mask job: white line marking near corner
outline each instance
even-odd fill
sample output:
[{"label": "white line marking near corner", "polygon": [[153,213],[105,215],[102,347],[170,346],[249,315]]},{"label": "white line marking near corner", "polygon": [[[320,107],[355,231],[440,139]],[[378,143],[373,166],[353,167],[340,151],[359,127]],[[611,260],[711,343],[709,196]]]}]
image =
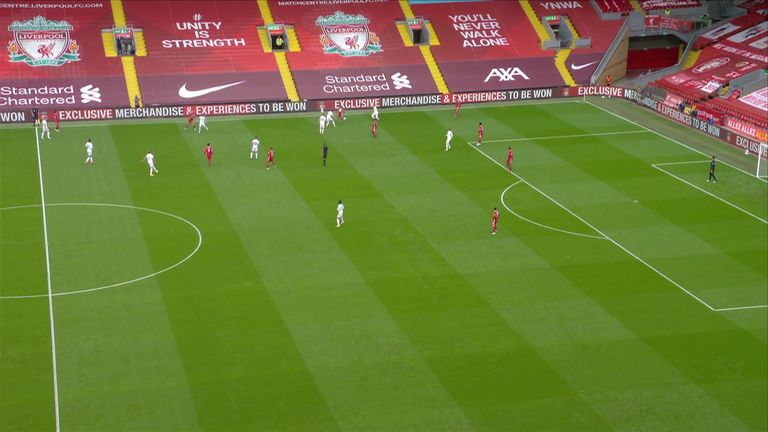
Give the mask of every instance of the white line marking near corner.
[{"label": "white line marking near corner", "polygon": [[502,206],[508,211],[520,219],[531,224],[538,226],[542,228],[559,232],[570,235],[601,240],[605,240],[604,237],[570,231],[550,226],[534,221],[523,216],[508,207],[505,201],[505,194],[512,188],[523,181],[519,180],[508,187],[502,192],[500,199]]},{"label": "white line marking near corner", "polygon": [[[666,136],[657,131],[651,129],[625,117],[592,103],[588,101],[586,103],[607,113],[644,129],[660,137],[677,144],[701,155],[710,156],[706,153],[685,144],[672,138]],[[754,176],[753,174],[723,161],[718,162],[754,177],[763,182],[768,183],[768,180],[763,178]]]},{"label": "white line marking near corner", "polygon": [[660,164],[651,164],[652,167],[702,192],[732,207],[768,225],[768,220],[754,214],[733,203],[718,196],[700,187],[695,185],[680,177],[664,169],[659,167]]},{"label": "white line marking near corner", "polygon": [[56,432],[60,432],[60,418],[57,359],[55,329],[51,272],[48,232],[46,208],[43,176],[41,156],[40,143],[37,125],[34,130],[36,141],[36,147],[39,177],[40,191],[45,251],[47,282],[47,294],[49,310],[52,362],[53,380],[54,400],[55,422]]},{"label": "white line marking near corner", "polygon": [[[673,285],[681,290],[705,306],[712,311],[716,311],[716,309],[684,287],[631,251],[598,229],[593,225],[587,221],[529,182],[517,174],[513,172],[511,174],[530,187],[554,203],[579,220],[629,255],[653,271]],[[469,146],[509,173],[508,168],[503,165],[469,142],[466,142]]]},{"label": "white line marking near corner", "polygon": [[530,137],[508,139],[486,140],[483,143],[511,142],[545,140],[551,140],[571,138],[593,137],[604,136],[649,133],[647,130],[634,130],[632,131],[622,131],[610,132],[596,133],[580,134],[566,135],[552,136]]}]

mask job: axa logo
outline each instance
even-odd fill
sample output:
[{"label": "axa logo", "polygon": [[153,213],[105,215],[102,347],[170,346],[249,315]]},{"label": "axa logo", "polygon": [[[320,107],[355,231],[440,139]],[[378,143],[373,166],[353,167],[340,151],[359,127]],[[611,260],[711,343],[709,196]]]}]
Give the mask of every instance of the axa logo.
[{"label": "axa logo", "polygon": [[91,84],[89,84],[80,88],[81,94],[81,102],[85,104],[85,103],[96,102],[102,102],[101,95],[99,87],[95,87]]},{"label": "axa logo", "polygon": [[530,80],[529,76],[522,71],[519,67],[511,67],[509,68],[493,68],[485,78],[484,82],[488,82],[493,78],[500,82],[515,81],[517,77],[526,80]]},{"label": "axa logo", "polygon": [[398,90],[407,88],[408,89],[412,89],[411,83],[407,75],[402,74],[398,72],[392,75],[391,76],[392,81],[395,89]]}]

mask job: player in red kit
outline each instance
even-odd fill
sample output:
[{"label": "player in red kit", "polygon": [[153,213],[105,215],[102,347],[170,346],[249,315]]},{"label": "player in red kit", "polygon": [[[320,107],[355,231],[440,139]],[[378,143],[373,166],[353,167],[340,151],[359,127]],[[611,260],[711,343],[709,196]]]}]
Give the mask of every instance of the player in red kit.
[{"label": "player in red kit", "polygon": [[512,150],[511,147],[508,147],[507,160],[507,165],[510,173],[512,172],[513,168],[514,155]]},{"label": "player in red kit", "polygon": [[373,119],[372,128],[372,135],[375,139],[377,137],[378,123],[378,119],[376,118]]},{"label": "player in red kit", "polygon": [[60,116],[57,110],[56,109],[53,113],[52,119],[55,121],[56,125],[55,131],[58,132],[60,131]]},{"label": "player in red kit", "polygon": [[270,167],[270,163],[274,168],[276,165],[274,159],[274,150],[271,146],[269,150],[269,152],[268,150],[266,165],[268,171]]},{"label": "player in red kit", "polygon": [[497,232],[497,228],[500,214],[498,210],[495,206],[494,208],[492,220],[492,233],[494,236]]},{"label": "player in red kit", "polygon": [[208,143],[205,148],[204,152],[206,156],[208,162],[208,166],[211,167],[212,165],[212,160],[214,152],[212,147],[211,147],[210,143]]},{"label": "player in red kit", "polygon": [[338,110],[338,115],[340,122],[341,123],[344,119],[344,111],[343,107],[340,106]]},{"label": "player in red kit", "polygon": [[479,146],[481,145],[483,141],[484,131],[484,127],[482,123],[480,121],[477,133],[478,135],[478,141],[477,146]]},{"label": "player in red kit", "polygon": [[461,107],[461,101],[459,100],[457,100],[454,114],[455,117],[459,116]]},{"label": "player in red kit", "polygon": [[188,118],[188,122],[186,126],[185,125],[185,130],[187,130],[191,124],[194,131],[194,125],[193,125],[195,117],[194,113],[191,113]]}]

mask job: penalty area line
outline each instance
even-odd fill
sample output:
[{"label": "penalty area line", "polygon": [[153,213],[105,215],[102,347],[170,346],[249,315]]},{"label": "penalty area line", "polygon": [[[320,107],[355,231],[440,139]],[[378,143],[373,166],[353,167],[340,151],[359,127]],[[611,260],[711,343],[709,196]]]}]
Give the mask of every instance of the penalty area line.
[{"label": "penalty area line", "polygon": [[753,309],[764,308],[768,308],[768,305],[753,305],[751,306],[733,307],[723,308],[719,308],[715,309],[715,311],[720,312],[731,311],[742,310]]},{"label": "penalty area line", "polygon": [[[586,100],[586,103],[611,115],[642,128],[662,138],[686,148],[696,153],[707,156],[711,156],[706,153],[667,136],[659,132],[649,128],[635,121],[629,119],[619,114],[613,112]],[[719,162],[723,164],[756,178],[760,181],[768,183],[768,180],[763,178],[754,176],[748,172],[724,161]]]},{"label": "penalty area line", "polygon": [[691,187],[700,191],[724,203],[765,224],[768,224],[768,220],[754,214],[731,202],[712,193],[670,172],[659,167],[660,164],[651,164],[651,166],[657,170],[666,174],[686,184]]},{"label": "penalty area line", "polygon": [[[518,179],[566,211],[589,227],[598,234],[602,236],[623,251],[669,282],[712,311],[718,311],[713,307],[693,293],[636,254],[631,251],[584,219],[544,192],[532,184],[516,173],[510,172]],[[505,170],[505,172],[509,172],[507,167],[491,157],[480,149],[469,142],[466,144],[478,152],[486,158]]]},{"label": "penalty area line", "polygon": [[[483,142],[485,143],[518,142],[523,141],[552,140],[572,138],[592,137],[633,134],[650,133],[645,130],[634,130],[632,131],[625,131],[607,132],[599,133],[577,134],[566,135],[550,136],[530,137],[506,139],[486,140]],[[475,145],[477,142],[473,142]]]}]

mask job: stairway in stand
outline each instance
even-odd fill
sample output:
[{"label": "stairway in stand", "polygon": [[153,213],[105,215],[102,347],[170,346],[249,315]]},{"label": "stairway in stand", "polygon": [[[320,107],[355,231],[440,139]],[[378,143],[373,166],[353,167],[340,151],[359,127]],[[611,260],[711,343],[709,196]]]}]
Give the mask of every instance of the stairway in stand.
[{"label": "stairway in stand", "polygon": [[[130,56],[121,57],[124,74],[129,99],[127,104],[134,107],[134,100],[137,95],[140,101],[140,105],[143,106],[143,99],[141,92],[135,64],[134,57]],[[115,26],[120,27],[127,27],[127,25],[122,0],[111,0],[112,12]],[[144,44],[143,52],[146,56],[146,45]],[[137,55],[139,52],[137,40]],[[143,41],[143,32],[142,34],[142,43]],[[105,52],[107,48],[105,43]],[[114,38],[112,44],[114,46]],[[101,37],[104,37],[103,32]]]}]

